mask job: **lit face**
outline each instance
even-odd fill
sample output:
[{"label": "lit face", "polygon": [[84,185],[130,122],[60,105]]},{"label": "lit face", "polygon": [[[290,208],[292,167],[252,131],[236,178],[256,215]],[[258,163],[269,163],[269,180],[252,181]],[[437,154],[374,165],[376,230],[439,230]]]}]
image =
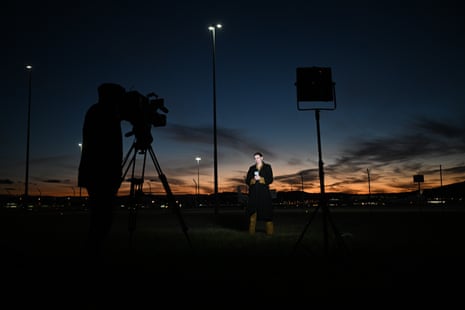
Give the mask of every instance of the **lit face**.
[{"label": "lit face", "polygon": [[255,155],[254,158],[256,164],[258,165],[262,164],[263,160],[263,157],[259,155]]}]

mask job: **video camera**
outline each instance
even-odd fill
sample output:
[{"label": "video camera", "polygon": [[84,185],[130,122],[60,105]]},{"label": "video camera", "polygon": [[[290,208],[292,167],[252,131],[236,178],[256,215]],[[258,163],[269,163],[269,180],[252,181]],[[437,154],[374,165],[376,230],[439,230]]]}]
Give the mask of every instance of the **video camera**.
[{"label": "video camera", "polygon": [[[122,119],[130,122],[133,126],[133,130],[125,134],[126,138],[135,134],[136,140],[136,147],[139,149],[147,149],[153,140],[151,133],[151,126],[158,127],[166,126],[166,115],[169,111],[164,104],[164,99],[152,92],[146,96],[137,91],[129,91],[125,93],[121,109],[121,117]],[[159,113],[159,109],[160,111],[166,114]]]}]

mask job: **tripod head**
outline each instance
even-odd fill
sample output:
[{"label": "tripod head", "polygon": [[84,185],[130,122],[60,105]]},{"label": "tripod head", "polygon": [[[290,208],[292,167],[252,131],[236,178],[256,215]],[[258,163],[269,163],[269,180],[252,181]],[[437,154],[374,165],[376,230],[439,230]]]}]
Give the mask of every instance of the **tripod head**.
[{"label": "tripod head", "polygon": [[137,150],[146,150],[150,147],[152,142],[153,142],[153,137],[151,133],[150,128],[150,126],[148,130],[143,128],[142,129],[135,126],[134,126],[132,131],[125,133],[125,137],[135,136],[134,147]]}]

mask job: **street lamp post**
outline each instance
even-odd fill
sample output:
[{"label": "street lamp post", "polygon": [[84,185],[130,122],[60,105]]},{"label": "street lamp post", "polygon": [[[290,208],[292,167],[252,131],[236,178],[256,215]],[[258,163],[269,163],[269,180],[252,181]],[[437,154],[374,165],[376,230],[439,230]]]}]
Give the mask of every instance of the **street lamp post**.
[{"label": "street lamp post", "polygon": [[[78,146],[80,150],[80,155],[82,155],[82,149],[83,145],[82,147],[82,142],[80,142],[79,141]],[[82,196],[82,186],[79,186],[79,197],[81,200]]]},{"label": "street lamp post", "polygon": [[25,182],[24,203],[26,208],[28,207],[29,193],[28,195],[29,189],[29,160],[30,138],[30,124],[31,110],[32,88],[32,66],[30,65],[26,65],[26,69],[29,73],[29,86],[28,103],[27,126],[27,131],[26,154],[26,161]]},{"label": "street lamp post", "polygon": [[214,209],[216,215],[218,212],[218,172],[217,149],[217,135],[216,102],[216,29],[221,29],[223,25],[219,24],[214,25],[209,25],[208,29],[212,34],[212,51],[213,67],[212,65],[213,71],[213,124],[214,146],[214,190],[215,204]]},{"label": "street lamp post", "polygon": [[199,177],[199,164],[201,159],[200,157],[196,157],[195,159],[197,162],[197,180],[196,189],[197,201],[199,205],[200,184]]}]

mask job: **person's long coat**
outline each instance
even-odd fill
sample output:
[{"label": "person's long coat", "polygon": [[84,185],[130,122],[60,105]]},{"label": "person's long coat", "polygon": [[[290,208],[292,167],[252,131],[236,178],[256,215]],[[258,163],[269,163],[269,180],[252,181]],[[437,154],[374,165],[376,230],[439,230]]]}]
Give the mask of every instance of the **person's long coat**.
[{"label": "person's long coat", "polygon": [[[245,181],[248,186],[249,190],[248,204],[246,210],[248,216],[256,212],[257,214],[257,220],[272,221],[273,217],[273,209],[271,192],[269,186],[273,181],[273,172],[270,164],[263,163],[261,169],[257,169],[256,164],[249,167]],[[259,171],[260,181],[255,181],[254,177],[255,171]]]}]

